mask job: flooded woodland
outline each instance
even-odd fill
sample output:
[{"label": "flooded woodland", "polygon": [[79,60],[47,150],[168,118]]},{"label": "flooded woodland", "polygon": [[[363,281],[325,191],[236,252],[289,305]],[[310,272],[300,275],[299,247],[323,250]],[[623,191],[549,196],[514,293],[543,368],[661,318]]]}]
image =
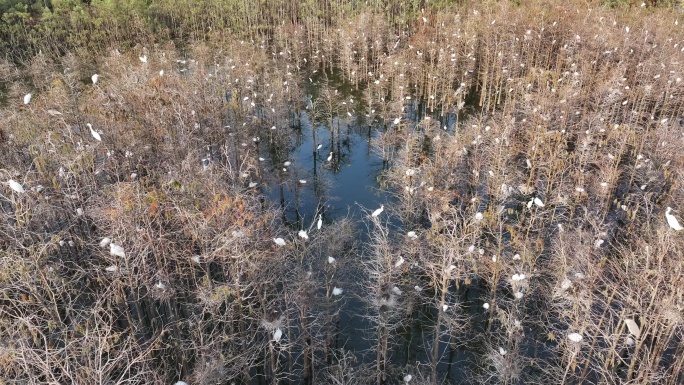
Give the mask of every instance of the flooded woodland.
[{"label": "flooded woodland", "polygon": [[329,2],[293,4],[205,1],[199,11],[187,2],[150,1],[149,9],[93,0],[92,4],[57,1],[38,18],[14,20],[6,10],[0,80],[0,384],[618,384],[684,384],[684,203],[684,12],[680,6],[593,1],[467,2]]}]

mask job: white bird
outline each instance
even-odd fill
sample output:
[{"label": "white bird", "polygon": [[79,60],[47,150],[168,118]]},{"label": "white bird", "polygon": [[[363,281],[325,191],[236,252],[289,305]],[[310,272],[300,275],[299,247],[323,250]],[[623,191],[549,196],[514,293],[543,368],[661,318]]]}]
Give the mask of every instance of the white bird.
[{"label": "white bird", "polygon": [[62,115],[62,113],[56,110],[52,109],[48,109],[47,112],[52,116],[57,116]]},{"label": "white bird", "polygon": [[398,295],[398,296],[403,294],[403,293],[399,287],[395,286],[392,288],[392,292],[397,295]]},{"label": "white bird", "polygon": [[670,213],[672,209],[671,207],[667,207],[666,210],[665,216],[669,226],[673,229],[677,231],[680,231],[684,229],[679,223],[676,217]]},{"label": "white bird", "polygon": [[282,331],[280,328],[277,328],[274,333],[273,336],[273,340],[274,342],[278,342],[281,340],[283,332]]},{"label": "white bird", "polygon": [[274,243],[279,246],[285,246],[286,244],[285,240],[282,238],[273,238]]},{"label": "white bird", "polygon": [[103,248],[110,244],[111,240],[110,238],[106,237],[100,241],[99,246]]},{"label": "white bird", "polygon": [[320,150],[322,148],[322,144],[319,144],[316,149],[316,150]]},{"label": "white bird", "polygon": [[112,265],[108,267],[105,270],[108,272],[115,272],[119,269],[118,268],[116,265]]},{"label": "white bird", "polygon": [[118,256],[122,258],[125,258],[125,253],[123,247],[115,244],[113,243],[111,243],[109,244],[110,248],[110,254],[116,256]]},{"label": "white bird", "polygon": [[412,380],[412,375],[410,374],[406,374],[403,378],[404,382],[408,383],[409,382]]},{"label": "white bird", "polygon": [[301,184],[306,184],[307,182],[306,180],[302,179],[300,179],[299,182]]},{"label": "white bird", "polygon": [[290,161],[285,161],[283,164],[283,166],[288,167],[292,164],[291,163]]},{"label": "white bird", "polygon": [[511,278],[512,281],[520,281],[525,279],[526,277],[526,275],[521,273],[522,274],[514,274]]},{"label": "white bird", "polygon": [[408,238],[413,239],[417,239],[418,237],[415,231],[409,231],[407,234]]},{"label": "white bird", "polygon": [[478,221],[482,220],[483,218],[483,214],[481,212],[477,212],[475,215],[475,219]]},{"label": "white bird", "polygon": [[567,336],[569,340],[576,343],[580,342],[583,338],[583,337],[581,334],[574,332],[570,333]]},{"label": "white bird", "polygon": [[95,84],[98,82],[99,76],[98,74],[93,74],[91,77],[92,83]]},{"label": "white bird", "polygon": [[333,257],[329,256],[327,260],[329,264],[331,264],[335,263],[336,259]]},{"label": "white bird", "polygon": [[523,297],[524,296],[522,292],[519,291],[514,293],[514,297],[517,299],[522,299]]},{"label": "white bird", "polygon": [[327,157],[327,161],[330,162],[332,160],[333,156],[333,152],[330,152],[329,156]]},{"label": "white bird", "polygon": [[400,123],[401,119],[401,117],[397,117],[399,118],[395,118],[393,123],[396,125]]},{"label": "white bird", "polygon": [[499,353],[503,356],[505,356],[507,352],[504,348],[500,347],[499,348]]},{"label": "white bird", "polygon": [[156,288],[162,290],[164,290],[166,286],[165,285],[160,279],[155,285]]},{"label": "white bird", "polygon": [[147,63],[147,56],[145,55],[141,55],[143,56],[139,56],[139,60],[143,63]]},{"label": "white bird", "polygon": [[175,385],[189,385],[185,382],[183,381],[179,381],[174,384]]},{"label": "white bird", "polygon": [[200,255],[195,255],[191,257],[191,260],[196,263],[199,264],[201,263],[201,259]]},{"label": "white bird", "polygon": [[25,191],[22,185],[12,179],[11,178],[8,182],[9,185],[11,189],[18,193],[24,193]]},{"label": "white bird", "polygon": [[29,93],[25,95],[23,99],[24,104],[26,105],[30,103],[32,96],[32,95],[33,94]]},{"label": "white bird", "polygon": [[319,218],[317,224],[317,229],[320,230],[322,226],[323,222],[322,219],[322,215],[319,215]]},{"label": "white bird", "polygon": [[334,286],[332,293],[335,296],[341,295],[343,293],[343,289],[335,287]]},{"label": "white bird", "polygon": [[91,135],[98,141],[102,141],[100,134],[94,130],[91,124],[92,123],[86,123],[87,126],[90,130]]},{"label": "white bird", "polygon": [[543,202],[539,197],[535,197],[533,201],[535,205],[539,207],[543,207],[545,206]]},{"label": "white bird", "polygon": [[306,240],[310,239],[309,238],[307,232],[305,230],[301,230],[298,232],[298,236],[303,239]]},{"label": "white bird", "polygon": [[414,289],[417,291],[415,292],[420,292],[424,289],[423,288],[417,285],[415,287],[414,285]]},{"label": "white bird", "polygon": [[383,211],[384,209],[384,205],[380,205],[382,206],[380,208],[375,210],[371,215],[372,217],[376,217],[380,215]]},{"label": "white bird", "polygon": [[397,268],[401,266],[405,261],[403,257],[400,255],[399,254],[399,259],[395,262],[394,267]]},{"label": "white bird", "polygon": [[627,326],[630,333],[631,334],[638,339],[640,336],[641,332],[640,328],[636,322],[632,319],[628,318],[624,320],[624,321]]},{"label": "white bird", "polygon": [[253,188],[257,186],[257,183],[255,182],[250,182],[249,184],[249,188]]},{"label": "white bird", "polygon": [[76,211],[78,216],[82,216],[84,212],[82,208],[78,207]]},{"label": "white bird", "polygon": [[490,307],[489,302],[488,304],[487,302],[483,304],[483,308],[486,310],[488,310]]},{"label": "white bird", "polygon": [[449,306],[447,305],[443,305],[442,310],[443,308],[444,313],[445,312],[448,310]]},{"label": "white bird", "polygon": [[164,74],[164,70],[163,69],[159,71],[159,76],[163,76]]}]

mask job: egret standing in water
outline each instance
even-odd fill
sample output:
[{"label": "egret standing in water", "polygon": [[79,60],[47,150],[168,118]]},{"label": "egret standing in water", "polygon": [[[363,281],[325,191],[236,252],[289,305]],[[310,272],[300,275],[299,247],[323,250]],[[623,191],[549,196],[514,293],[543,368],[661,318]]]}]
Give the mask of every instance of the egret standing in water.
[{"label": "egret standing in water", "polygon": [[679,223],[676,217],[669,212],[673,211],[671,207],[667,207],[666,210],[665,215],[668,225],[673,229],[677,231],[680,231],[684,229]]},{"label": "egret standing in water", "polygon": [[380,205],[382,206],[380,208],[375,210],[371,215],[373,217],[377,217],[382,213],[384,209],[384,205]]}]

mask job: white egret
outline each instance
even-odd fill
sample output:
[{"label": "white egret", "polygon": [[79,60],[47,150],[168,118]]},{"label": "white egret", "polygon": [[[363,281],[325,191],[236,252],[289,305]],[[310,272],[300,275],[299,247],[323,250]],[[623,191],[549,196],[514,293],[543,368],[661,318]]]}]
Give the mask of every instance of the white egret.
[{"label": "white egret", "polygon": [[638,339],[640,336],[641,332],[640,328],[636,322],[632,319],[628,318],[624,320],[624,321],[630,333],[631,334]]},{"label": "white egret", "polygon": [[291,163],[290,161],[287,161],[283,163],[283,166],[288,167],[292,164]]},{"label": "white egret", "polygon": [[594,248],[598,248],[597,249],[601,247],[605,241],[602,239],[597,239],[594,243]]},{"label": "white egret", "polygon": [[331,161],[333,157],[333,152],[330,152],[329,156],[327,158],[327,162],[331,162]]},{"label": "white egret", "polygon": [[24,104],[26,105],[30,103],[32,96],[32,95],[33,94],[29,93],[25,95],[23,99]]},{"label": "white egret", "polygon": [[405,261],[403,257],[400,254],[399,257],[397,261],[395,262],[394,267],[397,268],[401,266]]},{"label": "white egret", "polygon": [[488,310],[490,308],[490,304],[486,302],[482,305],[485,310]]},{"label": "white egret", "polygon": [[384,205],[380,205],[382,206],[380,208],[375,210],[371,215],[372,217],[376,217],[380,215],[383,211],[384,209]]},{"label": "white egret", "polygon": [[499,347],[499,353],[503,356],[504,356],[508,353],[507,352],[503,347]]},{"label": "white egret", "polygon": [[561,288],[562,290],[566,290],[570,288],[572,284],[572,280],[571,282],[568,278],[564,278],[564,279],[561,284]]},{"label": "white egret", "polygon": [[445,313],[449,308],[449,306],[447,305],[443,305],[442,308]]},{"label": "white egret", "polygon": [[415,231],[409,231],[407,234],[408,238],[413,239],[417,239],[418,237]]},{"label": "white egret", "polygon": [[539,207],[543,207],[545,206],[543,202],[539,197],[535,197],[533,201],[535,205]]},{"label": "white egret", "polygon": [[11,178],[8,182],[9,185],[11,189],[18,193],[24,193],[25,191],[22,185],[12,179]]},{"label": "white egret", "polygon": [[301,184],[306,184],[307,182],[306,180],[302,179],[300,179],[299,182]]},{"label": "white egret", "polygon": [[118,256],[122,258],[125,258],[125,253],[123,247],[115,244],[113,243],[111,243],[109,244],[110,248],[110,254],[116,256]]},{"label": "white egret", "polygon": [[156,288],[162,290],[163,290],[167,287],[166,286],[160,279],[155,285]]},{"label": "white egret", "polygon": [[98,141],[102,141],[100,134],[94,130],[91,123],[86,123],[87,126],[90,130],[91,135]]},{"label": "white egret", "polygon": [[679,223],[676,217],[670,213],[672,210],[672,208],[667,206],[665,216],[668,224],[671,228],[677,231],[680,231],[684,229]]},{"label": "white egret", "polygon": [[567,336],[570,341],[577,343],[581,341],[582,341],[583,337],[581,334],[574,332],[570,333]]},{"label": "white egret", "polygon": [[522,292],[519,291],[514,293],[514,297],[517,299],[522,299],[523,297],[524,296]]},{"label": "white egret", "polygon": [[139,60],[143,63],[147,63],[147,56],[145,55],[141,55],[143,56],[139,56]]},{"label": "white egret", "polygon": [[343,293],[343,289],[335,287],[334,286],[332,293],[335,296],[341,295]]},{"label": "white egret", "polygon": [[274,243],[279,246],[285,246],[286,244],[285,240],[284,239],[279,237],[280,238],[273,238]]},{"label": "white egret", "polygon": [[118,271],[118,266],[114,265],[110,265],[112,266],[108,266],[105,270],[108,272],[114,272]]},{"label": "white egret", "polygon": [[395,118],[393,122],[396,126],[397,125],[400,123],[401,119],[401,117],[397,117],[399,118]]},{"label": "white egret", "polygon": [[408,383],[409,382],[412,380],[412,375],[410,374],[406,374],[403,378],[404,382]]},{"label": "white egret", "polygon": [[417,285],[415,286],[414,287],[414,288],[416,292],[420,292],[424,289],[423,288]]},{"label": "white egret", "polygon": [[175,385],[189,385],[185,382],[183,381],[179,381],[174,384]]},{"label": "white egret", "polygon": [[283,332],[282,331],[280,328],[277,328],[274,333],[273,336],[273,341],[277,343],[278,342],[281,340]]},{"label": "white egret", "polygon": [[317,230],[320,230],[322,227],[322,223],[323,223],[322,219],[322,215],[319,215],[319,218],[317,224]]},{"label": "white egret", "polygon": [[164,75],[164,70],[163,69],[159,71],[159,75],[160,77]]},{"label": "white egret", "polygon": [[91,77],[92,82],[93,84],[97,84],[99,77],[99,75],[97,74],[93,74]]},{"label": "white egret", "polygon": [[84,213],[83,209],[79,207],[80,208],[77,208],[76,212],[78,216],[82,216]]},{"label": "white egret", "polygon": [[253,188],[257,186],[257,183],[255,182],[250,182],[249,184],[249,188]]},{"label": "white egret", "polygon": [[200,255],[195,255],[191,257],[191,260],[196,263],[199,264],[201,263],[201,259]]},{"label": "white egret", "polygon": [[320,150],[322,148],[322,144],[319,144],[316,149],[316,150]]},{"label": "white egret", "polygon": [[100,241],[99,246],[103,248],[109,245],[111,241],[111,239],[107,237],[105,237]]},{"label": "white egret", "polygon": [[521,258],[520,254],[516,254],[513,256],[513,260],[520,260]]},{"label": "white egret", "polygon": [[475,219],[478,221],[482,220],[483,218],[483,214],[481,212],[477,212],[475,215]]},{"label": "white egret", "polygon": [[330,256],[329,256],[327,260],[329,264],[331,264],[335,263],[336,259],[334,257]]},{"label": "white egret", "polygon": [[513,274],[513,275],[511,279],[513,281],[520,281],[525,279],[526,277],[526,275],[521,273],[522,274]]},{"label": "white egret", "polygon": [[392,288],[392,292],[397,295],[399,296],[403,294],[403,293],[399,287],[395,286]]},{"label": "white egret", "polygon": [[73,240],[69,240],[68,243],[70,247],[74,247],[75,245],[74,241]]},{"label": "white egret", "polygon": [[307,240],[310,238],[305,230],[301,230],[298,232],[298,236],[303,239],[306,240]]}]

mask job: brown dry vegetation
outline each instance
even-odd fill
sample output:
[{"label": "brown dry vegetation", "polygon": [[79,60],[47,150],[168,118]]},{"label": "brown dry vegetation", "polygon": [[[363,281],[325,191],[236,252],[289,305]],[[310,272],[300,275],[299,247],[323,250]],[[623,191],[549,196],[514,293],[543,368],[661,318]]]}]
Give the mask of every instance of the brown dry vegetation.
[{"label": "brown dry vegetation", "polygon": [[[0,74],[10,85],[8,103],[0,112],[0,180],[19,180],[27,191],[21,195],[2,185],[0,232],[0,376],[10,383],[171,383],[180,379],[199,384],[263,381],[345,384],[396,383],[408,372],[419,385],[444,382],[445,348],[469,351],[475,358],[463,376],[469,383],[681,383],[684,370],[684,281],[682,263],[684,235],[667,227],[663,211],[670,205],[684,221],[684,155],[684,33],[675,11],[644,9],[623,12],[577,2],[560,3],[539,1],[518,8],[508,3],[466,6],[438,13],[428,10],[407,29],[396,28],[370,11],[332,25],[314,20],[280,24],[271,41],[239,40],[222,31],[187,48],[187,58],[170,45],[117,51],[88,63],[72,52],[56,60],[38,54],[24,69],[3,62]],[[280,172],[295,145],[304,84],[314,71],[339,70],[363,95],[364,113],[383,122],[375,147],[390,166],[382,179],[397,201],[387,211],[403,221],[401,231],[389,225],[384,216],[368,219],[371,242],[358,249],[349,220],[309,229],[310,240],[304,242],[258,190],[268,183],[296,188],[296,172]],[[362,261],[366,279],[360,282],[374,348],[370,364],[335,346],[342,297],[331,294],[335,287],[353,287],[357,261]],[[418,336],[426,358],[421,362],[400,362],[401,332],[422,316],[431,327]],[[347,112],[333,90],[324,88],[313,106],[312,118],[332,126],[333,118]],[[98,244],[106,236],[126,250],[126,259],[112,255]],[[638,336],[629,333],[624,320],[633,318],[641,329]],[[459,121],[452,130],[442,129],[449,113]],[[92,138],[86,122],[102,134],[102,143]],[[33,101],[23,106],[21,97],[33,91]],[[569,332],[583,335],[579,343],[568,339]],[[94,71],[101,75],[97,85],[88,80]],[[275,237],[285,238],[287,246],[275,246]],[[284,333],[280,342],[272,339],[277,329]],[[211,159],[206,170],[199,161]]]}]

